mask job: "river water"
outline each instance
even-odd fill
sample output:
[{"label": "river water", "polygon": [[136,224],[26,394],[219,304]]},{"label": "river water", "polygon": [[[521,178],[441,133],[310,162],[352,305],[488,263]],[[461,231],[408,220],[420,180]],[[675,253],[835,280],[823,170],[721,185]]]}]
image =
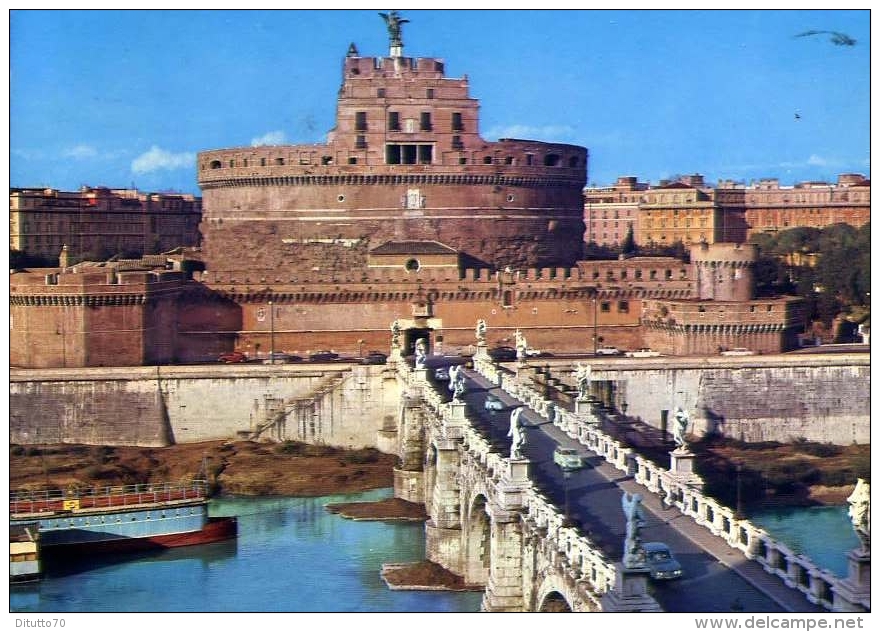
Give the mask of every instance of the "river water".
[{"label": "river water", "polygon": [[351,495],[338,495],[316,498],[222,498],[212,501],[211,515],[239,515],[239,537],[234,541],[174,549],[157,554],[111,555],[75,563],[47,564],[45,578],[39,583],[10,589],[10,610],[14,612],[478,612],[483,594],[478,592],[390,591],[380,576],[382,563],[424,560],[424,523],[351,521],[324,509],[327,503],[377,500],[392,495],[389,489]]},{"label": "river water", "polygon": [[[324,510],[327,503],[377,500],[391,496],[389,489],[351,495],[337,495],[318,498],[222,498],[212,501],[212,515],[239,515],[239,538],[235,541],[175,549],[155,554],[108,555],[61,565],[47,562],[43,582],[10,588],[10,612],[475,612],[479,610],[482,592],[390,591],[379,575],[382,563],[424,560],[424,525],[419,523],[351,521]],[[782,541],[840,576],[846,576],[846,552],[858,544],[843,507],[768,511],[750,518]]]}]

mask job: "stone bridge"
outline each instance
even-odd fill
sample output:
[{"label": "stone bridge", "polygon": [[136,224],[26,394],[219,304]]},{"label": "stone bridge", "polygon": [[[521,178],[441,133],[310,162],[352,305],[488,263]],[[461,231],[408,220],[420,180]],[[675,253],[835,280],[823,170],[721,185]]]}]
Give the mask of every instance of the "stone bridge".
[{"label": "stone bridge", "polygon": [[[395,495],[411,502],[423,503],[429,516],[425,529],[427,558],[462,576],[467,583],[484,586],[483,611],[553,611],[634,612],[661,611],[659,603],[648,593],[648,574],[624,568],[619,559],[609,559],[603,548],[568,521],[565,511],[549,500],[531,478],[529,460],[510,458],[510,448],[480,430],[465,402],[450,401],[434,388],[425,369],[413,369],[401,360],[396,367],[403,401],[396,436],[400,465],[395,471]],[[478,353],[474,366],[481,375],[595,453],[640,486],[645,494],[656,494],[720,542],[756,562],[760,570],[791,594],[792,612],[808,604],[818,611],[870,611],[869,583],[870,554],[850,552],[850,576],[842,580],[793,551],[728,508],[703,495],[689,472],[662,469],[600,431],[593,407],[574,405],[569,411],[549,400],[530,380],[520,379]]]}]

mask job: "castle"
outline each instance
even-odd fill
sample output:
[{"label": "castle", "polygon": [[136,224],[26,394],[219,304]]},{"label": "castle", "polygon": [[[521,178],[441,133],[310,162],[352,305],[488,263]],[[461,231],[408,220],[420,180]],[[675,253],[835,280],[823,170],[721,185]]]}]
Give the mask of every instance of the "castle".
[{"label": "castle", "polygon": [[398,321],[408,353],[417,338],[427,338],[434,352],[468,350],[479,318],[488,323],[488,344],[512,346],[518,329],[532,347],[553,352],[589,351],[601,344],[628,349],[647,346],[666,354],[703,355],[738,346],[769,354],[793,348],[805,322],[801,299],[789,297],[753,299],[754,247],[731,243],[695,243],[690,263],[667,257],[639,257],[610,261],[581,261],[588,152],[581,146],[512,139],[489,142],[479,136],[478,101],[469,96],[467,78],[447,79],[441,59],[404,57],[400,26],[389,21],[390,49],[387,58],[361,57],[353,43],[344,59],[336,122],[326,144],[235,148],[208,151],[198,154],[198,180],[203,191],[202,270],[193,270],[183,256],[69,266],[56,270],[22,270],[11,274],[11,365],[26,367],[123,365],[204,361],[236,348],[255,358],[279,351],[303,355],[325,348],[350,356],[388,347],[390,323]]}]

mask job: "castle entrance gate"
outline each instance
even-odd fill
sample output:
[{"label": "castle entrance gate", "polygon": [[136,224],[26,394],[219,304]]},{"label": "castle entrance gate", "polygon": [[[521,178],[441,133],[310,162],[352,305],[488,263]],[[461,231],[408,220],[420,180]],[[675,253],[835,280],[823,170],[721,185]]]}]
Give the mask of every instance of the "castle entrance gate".
[{"label": "castle entrance gate", "polygon": [[429,328],[422,328],[415,327],[404,330],[404,344],[403,355],[407,356],[415,354],[415,343],[423,337],[426,341],[428,353],[430,353],[433,346],[432,335],[433,329]]}]

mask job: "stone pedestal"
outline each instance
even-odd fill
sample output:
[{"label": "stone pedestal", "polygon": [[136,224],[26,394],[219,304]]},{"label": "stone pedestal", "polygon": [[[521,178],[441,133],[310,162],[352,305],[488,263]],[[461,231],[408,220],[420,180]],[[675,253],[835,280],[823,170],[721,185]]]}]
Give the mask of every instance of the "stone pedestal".
[{"label": "stone pedestal", "polygon": [[696,455],[685,449],[678,448],[670,452],[671,462],[669,473],[672,477],[681,482],[690,485],[702,485],[703,481],[695,472],[694,466]]},{"label": "stone pedestal", "polygon": [[650,572],[647,568],[641,569],[628,569],[621,563],[615,563],[616,572],[613,589],[601,597],[602,612],[663,612],[656,600],[648,594],[648,581]]},{"label": "stone pedestal", "polygon": [[415,368],[414,371],[415,378],[415,382],[419,384],[427,384],[427,368]]},{"label": "stone pedestal", "polygon": [[592,422],[596,421],[595,420],[592,415],[592,399],[581,399],[579,398],[575,400],[575,413],[580,414],[590,414],[588,421]]},{"label": "stone pedestal", "polygon": [[396,362],[402,359],[401,351],[399,347],[392,347],[390,355],[388,359],[389,362]]},{"label": "stone pedestal", "polygon": [[860,549],[854,549],[847,555],[849,575],[839,585],[833,596],[833,612],[865,612],[869,611],[870,597],[870,552],[866,552]]},{"label": "stone pedestal", "polygon": [[497,502],[499,508],[505,511],[515,511],[522,507],[523,503],[522,495],[522,491],[530,484],[528,475],[530,462],[526,459],[512,459],[507,462],[508,469],[503,474],[496,489],[498,493]]}]

